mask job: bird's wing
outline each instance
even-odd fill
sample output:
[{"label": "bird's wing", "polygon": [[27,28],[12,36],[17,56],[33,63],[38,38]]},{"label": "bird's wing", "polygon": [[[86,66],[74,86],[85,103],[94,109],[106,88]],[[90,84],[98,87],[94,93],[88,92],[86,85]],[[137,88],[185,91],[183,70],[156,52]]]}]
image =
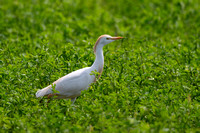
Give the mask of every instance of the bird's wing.
[{"label": "bird's wing", "polygon": [[66,95],[66,96],[71,95],[77,95],[81,92],[79,91],[86,89],[89,85],[91,81],[92,78],[90,74],[90,68],[88,67],[86,68],[80,69],[71,73],[70,73],[67,75],[61,78],[54,82],[54,83],[56,86],[56,88],[55,89],[59,91],[59,94]]},{"label": "bird's wing", "polygon": [[89,69],[89,67],[85,67],[87,68],[83,68],[70,73],[60,78],[53,83],[56,84],[63,81],[63,80],[66,81],[74,80],[81,77],[83,75],[85,71]]},{"label": "bird's wing", "polygon": [[[93,82],[95,77],[92,75],[90,75],[91,71],[90,67],[85,67],[87,68],[80,69],[76,71],[70,73],[63,77],[62,77],[53,83],[55,86],[55,90],[59,91],[59,93],[57,94],[63,95],[67,97],[79,96],[81,92],[81,90],[87,89],[89,85]],[[52,85],[50,85],[36,92],[36,97],[42,97],[49,94],[53,93],[52,89]]]}]

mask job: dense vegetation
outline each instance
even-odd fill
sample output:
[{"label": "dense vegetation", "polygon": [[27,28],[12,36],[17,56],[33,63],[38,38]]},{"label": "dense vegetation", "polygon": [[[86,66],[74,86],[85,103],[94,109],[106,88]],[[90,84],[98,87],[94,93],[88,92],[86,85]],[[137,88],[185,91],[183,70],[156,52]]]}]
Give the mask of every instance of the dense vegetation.
[{"label": "dense vegetation", "polygon": [[[0,7],[0,122],[0,132],[34,132],[38,131],[67,132],[182,132],[200,131],[200,14],[200,0],[154,0],[150,1],[146,0],[111,0],[107,1],[103,0],[89,0],[85,1],[79,0],[7,0],[0,0]],[[123,40],[114,42],[104,47],[105,63],[102,77],[86,91],[76,100],[75,105],[71,105],[71,100],[52,100],[47,107],[46,99],[42,104],[35,96],[36,91],[50,84],[54,81],[72,71],[91,65],[95,58],[93,51],[93,46],[97,38],[103,34],[127,37]]]}]

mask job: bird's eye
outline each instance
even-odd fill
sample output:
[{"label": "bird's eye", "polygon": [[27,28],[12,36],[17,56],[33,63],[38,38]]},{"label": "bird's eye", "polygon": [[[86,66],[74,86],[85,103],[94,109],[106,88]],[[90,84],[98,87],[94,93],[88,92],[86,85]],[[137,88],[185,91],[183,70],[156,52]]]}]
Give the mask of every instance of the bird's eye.
[{"label": "bird's eye", "polygon": [[106,38],[106,40],[109,40],[109,38]]}]

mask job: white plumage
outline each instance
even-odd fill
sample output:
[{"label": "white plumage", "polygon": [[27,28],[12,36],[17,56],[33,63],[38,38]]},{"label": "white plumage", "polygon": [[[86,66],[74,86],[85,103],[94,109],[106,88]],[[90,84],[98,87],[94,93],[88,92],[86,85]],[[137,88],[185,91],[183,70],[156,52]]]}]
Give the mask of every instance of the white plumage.
[{"label": "white plumage", "polygon": [[[63,99],[63,98],[67,99],[71,99],[73,103],[76,99],[76,97],[81,95],[81,91],[84,90],[88,89],[91,83],[96,81],[96,78],[98,78],[99,78],[101,74],[103,70],[104,61],[103,52],[103,46],[115,40],[117,40],[122,38],[124,37],[112,37],[108,35],[103,35],[98,38],[96,43],[94,47],[94,51],[96,55],[96,57],[95,61],[91,67],[88,67],[80,69],[70,73],[54,82],[53,85],[55,85],[55,90],[59,91],[57,93],[53,93],[52,89],[52,85],[50,85],[36,92],[36,97],[51,96],[49,97],[56,95],[57,97],[55,98],[59,99]],[[97,77],[93,74],[90,74],[94,71],[96,71],[100,73],[100,75]]]}]

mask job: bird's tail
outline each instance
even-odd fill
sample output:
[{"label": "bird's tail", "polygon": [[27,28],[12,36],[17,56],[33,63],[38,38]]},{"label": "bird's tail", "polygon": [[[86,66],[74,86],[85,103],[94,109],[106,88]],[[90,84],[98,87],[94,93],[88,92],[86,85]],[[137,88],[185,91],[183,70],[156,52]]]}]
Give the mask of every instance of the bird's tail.
[{"label": "bird's tail", "polygon": [[52,86],[50,85],[42,89],[37,91],[36,94],[37,99],[39,97],[43,97],[44,96],[52,93]]}]

